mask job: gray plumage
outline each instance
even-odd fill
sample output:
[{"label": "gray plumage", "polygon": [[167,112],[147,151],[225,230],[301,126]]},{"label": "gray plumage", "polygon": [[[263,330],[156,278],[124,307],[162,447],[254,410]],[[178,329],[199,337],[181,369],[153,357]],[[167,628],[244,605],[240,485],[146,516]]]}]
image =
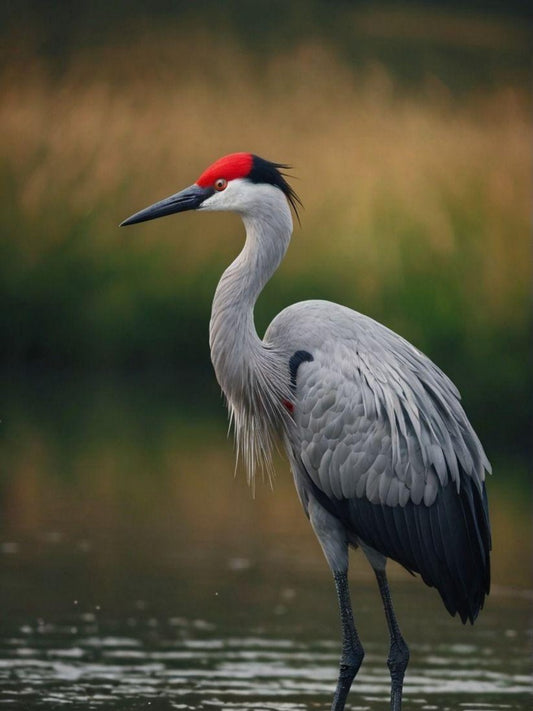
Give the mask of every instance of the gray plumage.
[{"label": "gray plumage", "polygon": [[482,447],[461,406],[458,391],[444,373],[412,345],[374,320],[344,307],[324,301],[308,301],[290,307],[277,316],[265,334],[265,342],[278,350],[283,342],[289,353],[297,348],[311,352],[313,360],[300,364],[294,398],[294,426],[289,443],[297,477],[306,482],[299,487],[305,505],[309,496],[319,497],[320,503],[344,523],[352,543],[362,542],[423,576],[424,582],[438,589],[450,614],[458,612],[463,620],[474,620],[488,591],[490,541],[484,491],[485,469],[491,469]]},{"label": "gray plumage", "polygon": [[252,483],[258,466],[271,470],[271,450],[278,438],[285,444],[298,493],[335,578],[342,623],[343,643],[340,672],[332,710],[341,711],[364,654],[353,620],[347,581],[348,547],[361,547],[375,572],[391,637],[388,665],[391,673],[391,702],[393,711],[401,711],[402,682],[409,655],[393,610],[385,570],[387,557],[396,561],[438,590],[448,611],[473,622],[482,606],[490,584],[490,529],[484,479],[490,465],[460,403],[459,392],[443,372],[411,344],[381,324],[346,307],[324,301],[306,301],[286,308],[274,319],[262,340],[256,333],[252,313],[258,295],[283,258],[293,229],[289,203],[295,208],[297,198],[275,165],[249,154],[235,154],[219,160],[202,175],[197,184],[127,219],[126,225],[186,209],[235,211],[241,215],[246,229],[245,247],[221,278],[215,294],[210,325],[210,347],[215,372],[227,400],[236,435],[238,455],[243,457]]}]

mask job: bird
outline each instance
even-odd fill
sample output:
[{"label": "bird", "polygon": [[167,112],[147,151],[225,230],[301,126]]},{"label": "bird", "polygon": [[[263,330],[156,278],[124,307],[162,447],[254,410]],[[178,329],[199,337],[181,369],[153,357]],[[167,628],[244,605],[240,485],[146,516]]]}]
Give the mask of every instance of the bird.
[{"label": "bird", "polygon": [[374,571],[390,636],[389,657],[391,711],[401,711],[403,682],[410,655],[394,610],[385,566],[390,558],[437,590],[448,613],[473,624],[489,593],[491,536],[485,476],[492,469],[481,444],[464,411],[455,385],[425,354],[386,326],[343,305],[323,300],[307,300],[286,307],[274,318],[261,339],[254,326],[254,308],[257,298],[286,255],[301,201],[287,180],[289,165],[272,162],[247,152],[229,154],[213,162],[191,186],[136,213],[120,224],[126,226],[185,211],[230,211],[238,214],[245,226],[245,241],[241,252],[222,275],[214,294],[209,329],[210,354],[215,374],[226,399],[235,434],[237,456],[244,458],[250,482],[259,469],[272,470],[271,449],[280,441],[287,454],[298,496],[319,542],[334,579],[342,629],[342,645],[338,676],[331,711],[342,711],[365,654],[355,625],[348,581],[349,549],[360,548]]}]

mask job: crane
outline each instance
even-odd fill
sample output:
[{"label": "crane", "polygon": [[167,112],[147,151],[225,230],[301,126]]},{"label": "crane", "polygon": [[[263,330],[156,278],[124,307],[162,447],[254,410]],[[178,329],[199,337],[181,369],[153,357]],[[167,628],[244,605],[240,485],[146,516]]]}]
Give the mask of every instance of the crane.
[{"label": "crane", "polygon": [[300,501],[322,548],[334,578],[342,628],[342,652],[332,711],[343,711],[353,681],[363,660],[364,650],[355,626],[348,584],[348,549],[360,547],[375,573],[390,636],[388,663],[391,681],[391,711],[401,711],[403,682],[410,654],[394,612],[385,566],[389,557],[437,589],[448,612],[473,623],[489,592],[491,535],[484,475],[491,468],[480,442],[466,416],[456,387],[432,361],[407,341],[373,319],[341,305],[318,299],[292,304],[276,316],[261,339],[255,330],[253,314],[256,299],[285,256],[293,229],[291,207],[297,215],[300,200],[286,178],[287,165],[271,162],[244,151],[222,157],[209,166],[193,185],[132,215],[121,224],[129,225],[188,210],[238,212],[245,226],[245,247],[222,275],[214,296],[210,324],[210,352],[216,376],[225,395],[236,436],[237,454],[243,456],[251,482],[258,467],[270,468],[272,445],[280,438],[285,447]]}]

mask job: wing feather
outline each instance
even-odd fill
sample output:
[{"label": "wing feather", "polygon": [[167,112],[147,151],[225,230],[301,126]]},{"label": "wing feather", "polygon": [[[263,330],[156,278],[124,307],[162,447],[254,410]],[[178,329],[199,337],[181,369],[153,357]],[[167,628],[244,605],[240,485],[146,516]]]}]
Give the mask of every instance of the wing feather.
[{"label": "wing feather", "polygon": [[[463,621],[475,619],[489,588],[490,529],[484,484],[485,472],[491,469],[482,447],[461,406],[458,390],[442,371],[411,344],[379,324],[355,312],[323,302],[305,302],[286,311],[272,327],[272,335],[290,342],[312,354],[314,360],[300,364],[295,384],[294,428],[289,446],[303,481],[320,503],[341,520],[354,538],[413,571],[421,574],[426,583],[437,588],[450,614],[459,613]],[[313,325],[320,316],[320,329]]]}]

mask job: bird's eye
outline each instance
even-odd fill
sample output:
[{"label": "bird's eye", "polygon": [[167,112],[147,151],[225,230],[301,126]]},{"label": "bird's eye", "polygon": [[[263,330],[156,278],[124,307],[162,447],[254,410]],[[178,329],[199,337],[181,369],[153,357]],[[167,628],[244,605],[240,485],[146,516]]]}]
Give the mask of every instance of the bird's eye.
[{"label": "bird's eye", "polygon": [[214,186],[215,190],[218,191],[223,191],[227,186],[227,180],[223,178],[220,178],[215,181]]}]

